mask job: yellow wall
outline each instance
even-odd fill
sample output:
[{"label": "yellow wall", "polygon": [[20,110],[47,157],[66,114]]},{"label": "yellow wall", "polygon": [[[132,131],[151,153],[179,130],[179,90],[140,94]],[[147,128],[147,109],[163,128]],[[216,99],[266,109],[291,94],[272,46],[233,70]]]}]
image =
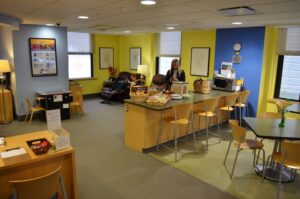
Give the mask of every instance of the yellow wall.
[{"label": "yellow wall", "polygon": [[276,78],[277,67],[278,55],[277,57],[278,35],[278,29],[274,27],[266,27],[265,33],[264,54],[262,70],[261,77],[261,81],[259,98],[257,114],[259,115],[264,112],[269,111],[276,111],[276,106],[273,104],[267,103],[267,100],[273,98]]},{"label": "yellow wall", "polygon": [[141,64],[144,64],[148,66],[148,73],[146,77],[146,80],[148,84],[151,82],[151,79],[154,73],[155,64],[154,53],[155,53],[156,35],[152,33],[147,33],[147,34],[125,35],[120,36],[120,71],[127,71],[135,73],[138,71],[136,70],[131,70],[129,64],[129,49],[132,47],[140,47],[141,49],[141,56],[142,54]]},{"label": "yellow wall", "polygon": [[114,48],[114,66],[118,68],[118,72],[119,70],[119,36],[113,35],[105,35],[95,34],[97,35],[93,35],[93,66],[94,78],[92,79],[82,80],[78,81],[83,87],[83,93],[85,94],[89,94],[98,93],[101,91],[103,82],[108,79],[109,76],[108,69],[100,69],[99,64],[99,48],[102,47],[110,47]]},{"label": "yellow wall", "polygon": [[191,47],[210,47],[210,51],[209,70],[209,76],[210,80],[213,77],[214,67],[215,50],[216,38],[216,30],[203,30],[201,31],[186,31],[182,32],[181,61],[181,68],[185,71],[186,77],[186,81],[189,82],[189,89],[193,91],[193,81],[200,77],[197,76],[191,76],[190,73],[191,51]]}]

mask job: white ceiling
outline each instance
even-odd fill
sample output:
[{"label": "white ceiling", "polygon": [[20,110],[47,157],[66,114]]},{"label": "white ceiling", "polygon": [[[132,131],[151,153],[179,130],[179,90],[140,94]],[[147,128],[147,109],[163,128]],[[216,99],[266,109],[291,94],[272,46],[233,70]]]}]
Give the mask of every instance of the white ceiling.
[{"label": "white ceiling", "polygon": [[[63,26],[67,27],[69,31],[79,31],[97,33],[122,34],[126,30],[133,32],[155,32],[166,31],[167,24],[175,24],[176,30],[185,30],[215,28],[244,27],[272,25],[282,26],[293,25],[300,25],[300,0],[157,0],[157,4],[153,6],[144,6],[139,3],[139,0],[0,0],[0,13],[16,16],[22,19],[24,24],[36,24],[59,23]],[[217,9],[239,6],[248,6],[254,9],[261,14],[244,16],[224,17]],[[77,15],[85,15],[89,16],[89,20],[83,20],[77,19]],[[235,26],[230,23],[235,21],[240,21],[244,24],[240,26]],[[106,30],[98,30],[102,27],[106,27]]]}]

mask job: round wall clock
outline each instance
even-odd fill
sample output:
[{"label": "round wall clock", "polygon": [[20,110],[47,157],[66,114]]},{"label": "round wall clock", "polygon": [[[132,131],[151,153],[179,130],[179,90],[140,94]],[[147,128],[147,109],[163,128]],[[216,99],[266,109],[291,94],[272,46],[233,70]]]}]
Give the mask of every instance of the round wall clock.
[{"label": "round wall clock", "polygon": [[237,52],[238,50],[239,52],[242,46],[241,43],[235,43],[233,46],[233,50]]}]

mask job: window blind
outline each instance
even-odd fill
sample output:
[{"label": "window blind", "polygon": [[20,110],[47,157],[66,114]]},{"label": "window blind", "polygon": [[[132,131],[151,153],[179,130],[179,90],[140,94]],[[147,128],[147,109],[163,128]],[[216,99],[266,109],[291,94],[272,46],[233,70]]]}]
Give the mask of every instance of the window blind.
[{"label": "window blind", "polygon": [[160,33],[159,42],[159,56],[168,56],[172,55],[174,56],[178,56],[180,55],[181,47],[181,32],[162,32]]},{"label": "window blind", "polygon": [[278,54],[281,55],[300,55],[300,27],[291,27],[287,28],[280,28],[279,31],[279,37]]},{"label": "window blind", "polygon": [[68,31],[67,37],[68,35],[68,52],[71,53],[90,53],[92,52],[91,47],[91,37],[89,33],[88,33],[69,32]]}]

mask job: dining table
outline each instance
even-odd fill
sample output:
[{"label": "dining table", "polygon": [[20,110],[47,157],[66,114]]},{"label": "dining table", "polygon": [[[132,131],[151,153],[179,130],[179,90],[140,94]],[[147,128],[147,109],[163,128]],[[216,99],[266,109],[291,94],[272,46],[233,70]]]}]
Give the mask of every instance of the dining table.
[{"label": "dining table", "polygon": [[[273,151],[273,153],[280,151],[280,145],[281,141],[286,139],[289,140],[300,140],[300,120],[293,120],[285,119],[285,127],[279,127],[279,123],[281,122],[281,119],[268,119],[253,117],[243,117],[243,120],[247,125],[254,133],[258,138],[275,140]],[[276,167],[271,167],[267,166],[266,174],[265,178],[269,180],[275,181],[279,181],[280,167],[274,166]],[[284,169],[282,177],[282,182],[291,182],[291,173],[289,169]],[[263,165],[256,165],[255,169],[258,174],[263,175]]]}]

